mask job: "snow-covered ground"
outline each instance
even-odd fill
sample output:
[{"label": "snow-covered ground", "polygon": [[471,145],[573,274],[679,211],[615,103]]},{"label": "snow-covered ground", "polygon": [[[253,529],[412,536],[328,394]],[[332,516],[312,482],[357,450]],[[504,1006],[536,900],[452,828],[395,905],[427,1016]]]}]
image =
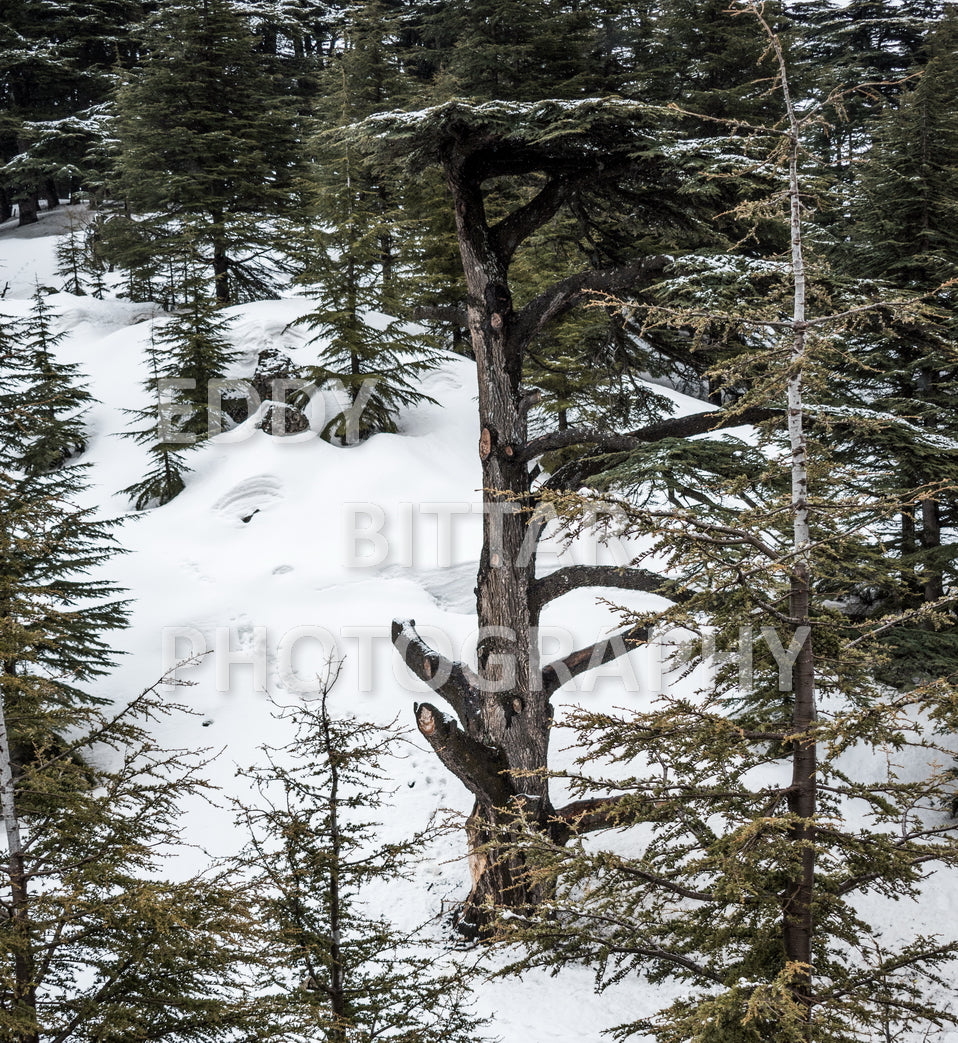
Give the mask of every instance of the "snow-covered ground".
[{"label": "snow-covered ground", "polygon": [[[287,724],[274,719],[274,704],[309,696],[326,655],[346,656],[344,670],[332,696],[332,708],[377,721],[412,724],[412,704],[427,690],[412,679],[388,642],[392,617],[413,617],[425,637],[457,658],[468,659],[476,640],[472,593],[481,535],[475,375],[470,362],[453,355],[423,380],[423,389],[440,404],[421,406],[404,417],[401,431],[349,447],[335,447],[312,435],[276,439],[247,423],[218,437],[188,457],[193,470],[184,493],[163,508],[135,513],[119,490],[139,479],[146,464],[146,450],[119,436],[129,423],[123,411],[143,405],[144,350],[156,312],[148,305],[55,293],[48,299],[66,336],[62,356],[79,364],[98,403],[89,412],[91,484],[86,497],[108,516],[128,516],[118,537],[129,553],[110,562],[108,574],[135,598],[130,629],[115,636],[124,656],[99,693],[122,702],[153,683],[178,659],[209,651],[199,664],[178,671],[192,686],[170,694],[197,712],[162,724],[164,744],[222,749],[208,774],[226,793],[237,793],[236,766],[253,763],[263,742],[278,746],[288,741]],[[506,1043],[591,1043],[609,1026],[652,1012],[670,1001],[672,987],[629,980],[596,998],[591,970],[579,967],[555,976],[488,982],[478,993],[479,1010],[495,1017],[492,1033]],[[36,286],[59,288],[54,244],[70,218],[70,208],[49,215],[27,232],[0,225],[0,313],[24,314]],[[436,917],[469,890],[463,837],[451,834],[430,851],[427,866],[406,884],[393,884],[371,899],[407,927]],[[414,749],[394,766],[397,789],[387,830],[402,832],[420,827],[438,807],[465,814],[472,803],[466,792],[413,736]],[[300,298],[230,308],[233,340],[242,353],[236,373],[250,375],[258,352],[272,345],[307,363],[318,350],[286,326],[309,306]],[[608,665],[565,701],[619,706],[650,699],[661,678],[656,649]],[[544,623],[551,652],[561,654],[596,639],[615,625],[615,616],[588,591],[578,591],[551,606]],[[958,935],[954,878],[932,875],[923,902],[891,905],[886,937],[897,933],[898,924]],[[197,803],[184,814],[184,831],[214,855],[226,855],[240,843],[230,813]],[[625,550],[585,543],[573,548],[567,561],[625,561]],[[680,410],[699,411],[703,404],[671,393]],[[647,596],[623,594],[620,600],[639,606]],[[542,567],[555,566],[557,555],[546,551]],[[957,1032],[926,1038],[958,1041]]]}]

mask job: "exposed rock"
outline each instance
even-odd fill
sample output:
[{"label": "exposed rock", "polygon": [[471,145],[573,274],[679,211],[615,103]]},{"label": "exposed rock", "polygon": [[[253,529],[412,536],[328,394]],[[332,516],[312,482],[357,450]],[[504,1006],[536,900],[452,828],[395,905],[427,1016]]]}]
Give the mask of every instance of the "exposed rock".
[{"label": "exposed rock", "polygon": [[274,401],[274,394],[285,400],[293,391],[290,385],[282,383],[300,380],[300,371],[293,361],[284,353],[270,346],[259,353],[253,377],[238,389],[246,394],[223,395],[223,411],[237,423],[243,422],[264,402],[271,403],[255,426],[269,434],[279,436],[298,434],[309,429],[309,421],[303,412],[296,406],[283,401]]}]

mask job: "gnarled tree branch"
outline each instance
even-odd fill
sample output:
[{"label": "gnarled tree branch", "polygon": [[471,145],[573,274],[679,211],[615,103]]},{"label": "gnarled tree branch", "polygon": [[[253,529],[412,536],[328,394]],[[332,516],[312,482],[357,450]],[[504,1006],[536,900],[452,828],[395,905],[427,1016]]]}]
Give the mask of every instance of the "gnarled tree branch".
[{"label": "gnarled tree branch", "polygon": [[478,723],[480,700],[479,677],[463,663],[449,660],[426,644],[415,630],[415,620],[405,620],[394,620],[392,624],[392,643],[412,672],[448,702],[467,731],[473,732]]},{"label": "gnarled tree branch", "polygon": [[412,317],[419,321],[433,321],[446,322],[461,327],[466,327],[468,323],[468,314],[464,304],[449,305],[421,304],[412,309]]},{"label": "gnarled tree branch", "polygon": [[750,407],[737,412],[707,411],[682,417],[672,417],[627,433],[613,433],[587,428],[573,428],[551,432],[529,441],[520,454],[522,460],[533,460],[544,453],[576,445],[594,446],[596,452],[626,452],[663,439],[687,437],[744,425],[755,425],[784,415],[782,410],[763,407]]},{"label": "gnarled tree branch", "polygon": [[490,229],[496,251],[504,263],[508,263],[521,243],[554,216],[570,193],[571,186],[567,178],[552,178],[528,203],[514,211]]},{"label": "gnarled tree branch", "polygon": [[461,730],[453,719],[427,702],[415,706],[417,728],[446,767],[462,782],[487,809],[494,809],[505,806],[514,794],[507,773],[507,765],[498,750],[482,743]]}]

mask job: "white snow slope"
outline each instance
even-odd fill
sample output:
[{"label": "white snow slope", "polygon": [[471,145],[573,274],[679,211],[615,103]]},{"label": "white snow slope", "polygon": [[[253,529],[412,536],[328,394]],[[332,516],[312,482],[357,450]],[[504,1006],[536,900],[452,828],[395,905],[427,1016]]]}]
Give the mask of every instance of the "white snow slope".
[{"label": "white snow slope", "polygon": [[[156,681],[180,658],[210,650],[200,664],[179,669],[179,677],[194,684],[170,693],[197,713],[162,725],[164,744],[221,749],[207,774],[228,794],[242,795],[235,768],[261,759],[260,744],[282,745],[289,738],[272,705],[307,697],[328,654],[345,655],[345,667],[331,699],[333,710],[412,726],[412,704],[428,691],[412,679],[388,642],[392,617],[414,617],[423,636],[456,658],[468,659],[476,644],[472,591],[481,538],[475,373],[471,363],[453,355],[423,380],[423,389],[440,403],[409,412],[398,435],[379,435],[352,448],[329,445],[310,432],[283,440],[254,429],[251,422],[217,437],[187,458],[193,469],[186,491],[165,507],[137,513],[118,491],[140,478],[147,451],[118,436],[128,425],[123,410],[143,405],[144,354],[155,312],[152,306],[54,293],[48,300],[63,331],[62,356],[78,363],[97,402],[88,415],[92,485],[85,496],[107,516],[129,516],[118,537],[129,553],[111,561],[106,572],[135,598],[130,629],[115,636],[125,654],[99,693],[123,702]],[[494,1018],[490,1034],[508,1043],[592,1043],[610,1026],[654,1012],[675,996],[674,988],[630,979],[596,997],[589,968],[570,969],[553,978],[541,974],[484,983],[477,993],[478,1010]],[[408,929],[434,918],[433,934],[449,932],[440,915],[469,890],[463,837],[452,834],[429,853],[427,865],[409,884],[391,884],[370,900]],[[25,233],[8,224],[0,227],[0,315],[24,315],[36,286],[58,288],[54,248],[74,208],[64,208]],[[385,830],[398,835],[420,827],[439,807],[466,814],[471,798],[413,735],[415,750],[394,765],[397,790]],[[288,323],[309,308],[308,301],[293,298],[230,308],[233,341],[243,354],[236,375],[250,375],[259,350],[273,345],[308,363],[317,353]],[[564,700],[598,705],[648,704],[661,681],[655,649],[604,667]],[[563,654],[608,632],[616,618],[590,591],[578,591],[553,605],[545,622],[546,651]],[[931,874],[921,903],[900,902],[888,908],[883,941],[897,935],[897,925],[958,935],[954,878]],[[184,812],[184,835],[214,855],[229,854],[241,841],[228,811],[197,803]],[[578,543],[562,562],[627,561],[627,550]],[[672,394],[680,411],[699,411],[703,404]],[[557,764],[565,758],[561,731],[554,742]],[[639,606],[647,596],[622,594],[621,600]],[[544,570],[561,560],[545,548]],[[958,1031],[923,1038],[958,1041]]]}]

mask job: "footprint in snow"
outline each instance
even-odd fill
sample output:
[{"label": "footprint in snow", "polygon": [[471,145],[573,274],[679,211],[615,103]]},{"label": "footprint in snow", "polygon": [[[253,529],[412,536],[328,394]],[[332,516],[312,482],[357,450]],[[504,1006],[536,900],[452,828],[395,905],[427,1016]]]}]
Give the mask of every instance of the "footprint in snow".
[{"label": "footprint in snow", "polygon": [[273,475],[263,474],[248,479],[240,483],[218,500],[213,506],[213,510],[225,517],[240,523],[248,524],[259,512],[281,497],[282,493],[282,485]]}]

